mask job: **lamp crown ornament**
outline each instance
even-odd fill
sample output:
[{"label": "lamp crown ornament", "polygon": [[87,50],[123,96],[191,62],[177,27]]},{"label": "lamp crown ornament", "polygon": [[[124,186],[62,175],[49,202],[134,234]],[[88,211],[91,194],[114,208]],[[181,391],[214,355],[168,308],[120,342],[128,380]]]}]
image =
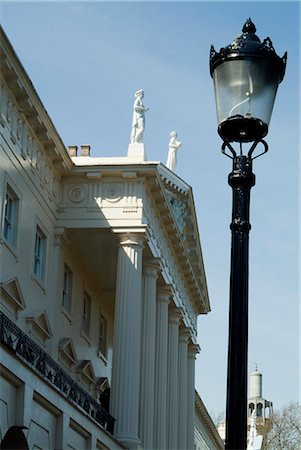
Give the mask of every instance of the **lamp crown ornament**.
[{"label": "lamp crown ornament", "polygon": [[210,71],[211,77],[216,66],[228,59],[247,57],[247,56],[268,59],[279,67],[279,83],[281,82],[285,74],[287,59],[287,51],[281,58],[277,55],[270,38],[268,37],[261,42],[259,38],[256,34],[256,27],[249,17],[242,28],[242,34],[235,38],[232,43],[225,47],[222,47],[218,53],[212,44],[210,51]]}]

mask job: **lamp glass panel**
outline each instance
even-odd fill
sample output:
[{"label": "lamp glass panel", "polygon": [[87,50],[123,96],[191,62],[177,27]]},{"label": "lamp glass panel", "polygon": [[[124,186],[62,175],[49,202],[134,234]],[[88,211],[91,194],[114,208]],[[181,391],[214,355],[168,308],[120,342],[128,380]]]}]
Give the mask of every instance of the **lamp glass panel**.
[{"label": "lamp glass panel", "polygon": [[252,59],[235,59],[226,61],[216,67],[213,73],[218,122],[219,124],[229,118],[239,115],[248,118],[259,119],[269,125],[279,81],[279,72],[270,62],[262,59],[250,60]]}]

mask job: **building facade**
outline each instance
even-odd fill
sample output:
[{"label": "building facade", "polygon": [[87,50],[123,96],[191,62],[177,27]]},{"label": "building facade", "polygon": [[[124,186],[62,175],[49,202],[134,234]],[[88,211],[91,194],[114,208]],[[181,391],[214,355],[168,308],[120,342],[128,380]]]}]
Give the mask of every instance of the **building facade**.
[{"label": "building facade", "polygon": [[215,426],[204,404],[197,391],[195,393],[195,450],[210,450],[214,449],[219,450],[224,450],[224,443]]},{"label": "building facade", "polygon": [[189,186],[161,163],[146,161],[138,155],[115,158],[92,158],[88,145],[65,147],[5,33],[1,29],[0,176],[0,260],[1,326],[0,439],[14,426],[26,427],[17,431],[26,439],[29,449],[194,449],[195,389],[195,359],[199,349],[197,341],[197,315],[209,313],[210,308],[192,191]]}]

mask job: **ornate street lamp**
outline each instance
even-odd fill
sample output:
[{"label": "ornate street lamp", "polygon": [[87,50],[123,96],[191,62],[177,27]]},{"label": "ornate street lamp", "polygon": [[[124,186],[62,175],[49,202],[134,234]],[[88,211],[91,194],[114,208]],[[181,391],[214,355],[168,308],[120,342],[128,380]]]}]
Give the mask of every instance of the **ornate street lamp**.
[{"label": "ornate street lamp", "polygon": [[[252,161],[268,151],[268,145],[263,139],[267,134],[277,89],[285,74],[287,53],[281,58],[277,55],[269,38],[264,39],[262,43],[255,33],[257,29],[249,18],[242,29],[242,34],[229,45],[218,52],[212,46],[210,52],[210,71],[214,84],[218,122],[218,132],[223,141],[222,152],[233,160],[233,169],[229,176],[228,180],[233,192],[232,221],[230,226],[232,235],[231,254],[228,361],[226,424],[226,450],[246,449],[247,437],[247,361],[248,339],[248,273],[249,231],[251,227],[249,222],[250,194],[251,187],[255,184],[255,176],[252,172]],[[255,156],[254,151],[259,143],[263,145],[263,151]],[[243,143],[251,143],[248,152],[243,155]],[[234,150],[232,142],[239,143],[239,153]]]}]

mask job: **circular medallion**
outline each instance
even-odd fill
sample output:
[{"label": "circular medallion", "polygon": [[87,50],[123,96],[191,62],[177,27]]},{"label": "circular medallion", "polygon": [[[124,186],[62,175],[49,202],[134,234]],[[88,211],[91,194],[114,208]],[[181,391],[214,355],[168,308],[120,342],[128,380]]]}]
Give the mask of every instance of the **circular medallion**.
[{"label": "circular medallion", "polygon": [[110,184],[105,188],[104,193],[105,199],[111,202],[115,202],[119,201],[122,196],[122,190],[120,186],[116,184]]},{"label": "circular medallion", "polygon": [[85,198],[86,196],[86,192],[83,186],[74,186],[70,188],[68,194],[69,199],[74,203],[78,203],[82,202]]}]

